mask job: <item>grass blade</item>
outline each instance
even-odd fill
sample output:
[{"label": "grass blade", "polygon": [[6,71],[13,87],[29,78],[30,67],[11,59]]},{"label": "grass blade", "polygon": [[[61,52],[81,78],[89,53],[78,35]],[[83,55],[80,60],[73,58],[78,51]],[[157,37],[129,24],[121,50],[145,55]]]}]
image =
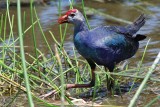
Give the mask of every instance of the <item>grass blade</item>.
[{"label": "grass blade", "polygon": [[27,91],[28,99],[30,107],[34,107],[33,100],[32,99],[31,90],[30,89],[28,76],[26,66],[25,60],[25,56],[23,44],[23,37],[22,30],[21,15],[21,7],[20,0],[17,0],[17,11],[18,15],[17,13],[18,17],[17,15],[18,19],[18,30],[20,41],[20,48],[21,58],[23,66],[23,70],[25,82],[26,87]]},{"label": "grass blade", "polygon": [[160,100],[160,95],[159,95],[151,101],[146,105],[144,106],[147,107],[151,107],[153,103],[154,104],[157,100]]},{"label": "grass blade", "polygon": [[150,76],[154,71],[154,70],[160,59],[160,51],[156,58],[148,72],[146,76],[139,87],[136,93],[130,102],[129,106],[127,107],[134,107],[134,105],[137,99],[145,85]]},{"label": "grass blade", "polygon": [[64,95],[65,97],[64,90],[64,78],[62,65],[60,57],[58,52],[57,47],[55,44],[54,46],[55,50],[54,48],[55,51],[55,55],[57,59],[59,67],[60,73],[61,77],[60,75],[61,85],[61,106],[64,107]]}]

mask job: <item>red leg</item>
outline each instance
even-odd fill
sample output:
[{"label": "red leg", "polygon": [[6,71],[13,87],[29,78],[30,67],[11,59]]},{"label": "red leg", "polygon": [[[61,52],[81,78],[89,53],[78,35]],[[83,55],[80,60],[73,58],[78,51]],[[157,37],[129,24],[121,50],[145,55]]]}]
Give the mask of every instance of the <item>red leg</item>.
[{"label": "red leg", "polygon": [[[92,61],[88,61],[89,64],[91,68],[91,72],[92,78],[91,82],[88,84],[68,84],[66,85],[66,89],[75,88],[89,88],[94,86],[95,84],[95,75],[94,71],[96,67],[96,66]],[[47,97],[54,94],[54,95],[58,92],[55,90],[51,91],[50,93],[42,95],[39,97],[43,98]]]},{"label": "red leg", "polygon": [[94,74],[95,67],[94,69],[92,68],[91,70],[92,78],[91,82],[88,84],[68,84],[66,85],[66,89],[75,88],[89,88],[94,86],[95,84],[95,72]]}]

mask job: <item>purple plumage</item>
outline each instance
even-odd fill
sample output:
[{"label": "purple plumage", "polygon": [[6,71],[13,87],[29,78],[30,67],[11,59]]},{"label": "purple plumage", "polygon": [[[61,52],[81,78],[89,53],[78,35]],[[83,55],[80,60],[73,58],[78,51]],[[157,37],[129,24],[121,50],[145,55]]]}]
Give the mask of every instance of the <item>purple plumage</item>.
[{"label": "purple plumage", "polygon": [[58,21],[60,24],[65,23],[72,23],[74,26],[74,42],[75,46],[78,51],[88,62],[91,67],[92,71],[92,80],[90,84],[71,84],[67,85],[67,88],[73,88],[90,87],[94,85],[95,79],[94,70],[96,66],[95,63],[99,64],[97,65],[102,65],[109,69],[110,72],[112,72],[114,68],[115,64],[119,63],[119,62],[132,57],[135,54],[139,47],[139,41],[144,39],[147,37],[146,36],[135,33],[145,24],[145,18],[143,14],[138,17],[132,24],[125,26],[103,26],[95,28],[91,30],[88,29],[84,16],[76,9],[73,9],[68,11],[65,15],[61,17]]}]

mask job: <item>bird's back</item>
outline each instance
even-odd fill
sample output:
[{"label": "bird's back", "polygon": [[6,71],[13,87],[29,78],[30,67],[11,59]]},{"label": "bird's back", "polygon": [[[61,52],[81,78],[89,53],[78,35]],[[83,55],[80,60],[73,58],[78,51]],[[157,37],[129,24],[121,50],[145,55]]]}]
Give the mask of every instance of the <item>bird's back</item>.
[{"label": "bird's back", "polygon": [[82,31],[76,34],[74,38],[74,43],[77,49],[82,56],[88,60],[91,60],[95,62],[100,65],[103,65],[109,68],[113,68],[114,66],[114,64],[118,63],[133,56],[136,52],[139,46],[139,42],[137,42],[146,38],[146,36],[142,35],[135,35],[136,32],[144,25],[145,21],[143,15],[142,15],[132,24],[124,27],[120,26],[106,26],[98,27],[89,31]]},{"label": "bird's back", "polygon": [[107,29],[107,27],[99,27],[87,32],[81,32],[76,35],[74,42],[75,40],[75,45],[80,54],[84,57],[88,59],[88,58],[93,60],[99,64],[104,65],[113,62],[117,62],[117,63],[134,55],[137,50],[139,45],[138,41],[136,41],[133,39],[121,34],[115,32],[110,29]]}]

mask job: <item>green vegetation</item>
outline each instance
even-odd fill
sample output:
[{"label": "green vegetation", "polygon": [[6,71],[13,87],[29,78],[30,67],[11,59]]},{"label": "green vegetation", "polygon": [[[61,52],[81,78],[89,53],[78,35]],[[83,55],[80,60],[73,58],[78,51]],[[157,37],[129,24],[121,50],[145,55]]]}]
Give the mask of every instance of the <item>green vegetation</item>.
[{"label": "green vegetation", "polygon": [[[11,100],[4,106],[9,106],[22,94],[27,94],[28,105],[31,107],[35,105],[50,107],[53,107],[60,104],[53,103],[49,103],[49,101],[43,99],[39,97],[39,96],[48,92],[49,91],[56,90],[56,99],[61,98],[61,106],[64,106],[66,100],[71,106],[74,103],[66,96],[65,91],[65,83],[86,83],[83,81],[89,81],[90,73],[90,68],[88,64],[84,59],[78,58],[74,46],[73,49],[74,57],[70,57],[67,53],[63,46],[64,46],[65,38],[67,30],[68,25],[66,24],[64,30],[61,25],[59,25],[60,39],[60,43],[56,38],[54,34],[55,31],[48,31],[55,44],[52,52],[52,48],[47,40],[46,36],[43,30],[39,19],[37,13],[36,8],[32,4],[33,0],[30,0],[31,25],[26,28],[25,24],[27,23],[26,14],[21,15],[21,11],[20,0],[17,0],[17,11],[18,19],[14,19],[14,15],[11,16],[9,10],[9,1],[7,0],[7,9],[5,14],[1,14],[0,19],[0,43],[4,45],[0,45],[0,83],[4,88],[0,89],[0,96],[12,96]],[[148,41],[143,56],[138,67],[139,68],[130,69],[126,67],[126,69],[120,72],[112,73],[106,72],[104,68],[97,65],[98,67],[96,82],[94,89],[93,97],[92,101],[94,102],[96,98],[96,91],[99,86],[103,84],[106,79],[106,75],[116,76],[117,80],[117,86],[123,82],[127,82],[128,78],[123,78],[126,77],[133,78],[134,82],[140,81],[140,80],[144,79],[133,99],[130,104],[130,107],[133,107],[140,93],[146,84],[148,79],[152,81],[156,81],[160,82],[160,80],[155,78],[150,77],[154,70],[160,58],[160,56],[157,57],[155,61],[151,67],[142,67],[142,63],[149,43]],[[42,35],[42,37],[45,42],[51,56],[44,55],[38,48],[36,38],[35,29],[35,25],[38,25],[40,31]],[[32,34],[34,43],[34,54],[25,53],[25,47],[22,43],[26,33],[30,30],[32,30]],[[15,39],[13,32],[13,28],[15,24],[14,21],[18,20],[18,26],[19,36]],[[98,12],[97,10],[90,8],[84,6],[85,2],[82,0],[82,5],[80,6],[83,10],[86,20],[87,20],[85,9],[89,10],[93,12]],[[102,16],[110,17],[112,20],[124,23],[131,23],[128,21],[108,16],[100,12],[99,15],[104,15]],[[160,98],[158,95],[156,98],[149,102],[146,106],[148,107],[155,103]],[[78,94],[87,90],[87,89],[75,89],[72,91]],[[74,76],[76,80],[71,81],[68,76],[71,72]],[[58,9],[60,17],[61,15],[61,0],[59,0]],[[8,26],[10,29],[10,35],[6,38],[6,29]],[[73,8],[74,0],[70,1],[70,8]],[[32,60],[30,61],[26,60],[25,56]],[[16,51],[20,49],[20,53]],[[11,40],[13,42],[7,42]],[[16,46],[18,42],[19,46]],[[115,67],[115,72],[117,69]],[[88,20],[87,22],[89,27]],[[9,26],[6,24],[9,23]]]}]

